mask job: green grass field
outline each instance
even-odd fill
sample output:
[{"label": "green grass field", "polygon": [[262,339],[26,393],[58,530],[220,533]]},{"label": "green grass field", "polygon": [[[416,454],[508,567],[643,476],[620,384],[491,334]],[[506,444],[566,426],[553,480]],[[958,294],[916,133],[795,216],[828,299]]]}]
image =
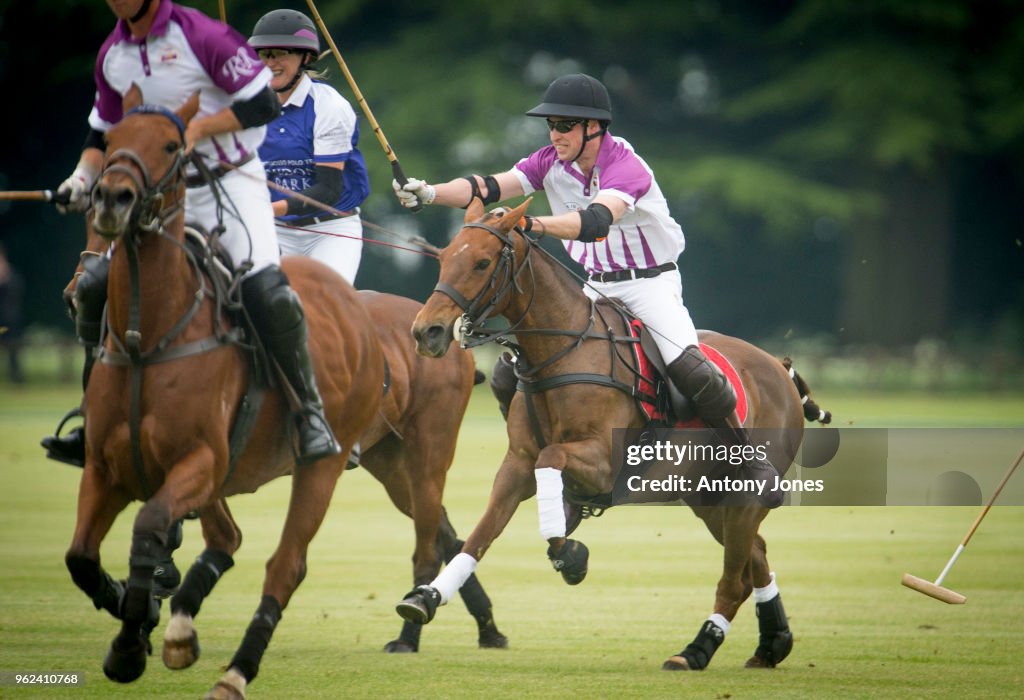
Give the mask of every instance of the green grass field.
[{"label": "green grass field", "polygon": [[[573,589],[551,570],[536,528],[535,503],[527,501],[477,570],[495,605],[495,619],[512,644],[507,651],[477,650],[475,626],[459,601],[443,609],[425,631],[419,655],[389,656],[380,651],[401,627],[393,607],[409,587],[413,531],[368,473],[357,470],[344,475],[324,526],[311,546],[308,576],[285,611],[249,698],[548,698],[578,696],[601,698],[927,698],[1018,697],[1024,684],[1024,585],[1024,507],[993,508],[945,583],[969,598],[965,606],[948,606],[898,585],[904,571],[934,580],[978,513],[976,507],[782,507],[762,527],[797,642],[791,655],[775,672],[747,671],[741,667],[756,646],[757,628],[752,601],[743,606],[711,667],[703,673],[664,673],[660,663],[689,643],[710,611],[722,552],[691,513],[674,507],[621,507],[583,525],[576,535],[591,548],[590,576]],[[37,441],[79,397],[73,388],[18,389],[0,388],[0,671],[66,671],[84,674],[85,684],[71,688],[0,687],[0,698],[201,698],[228,663],[259,600],[264,563],[277,543],[287,500],[289,481],[280,479],[254,495],[234,498],[231,505],[245,538],[234,568],[220,583],[197,619],[203,658],[191,669],[172,673],[158,658],[162,623],[154,637],[158,650],[141,680],[121,687],[103,677],[101,662],[118,624],[95,609],[71,582],[62,561],[74,524],[78,470],[45,460]],[[1024,397],[959,397],[947,400],[928,395],[830,395],[818,392],[840,426],[1024,426]],[[445,499],[459,532],[467,534],[482,510],[506,438],[499,414],[487,392],[478,389],[467,416]],[[132,507],[124,514],[103,546],[103,563],[116,576],[126,575]],[[188,521],[177,561],[184,566],[203,548],[198,525]]]}]

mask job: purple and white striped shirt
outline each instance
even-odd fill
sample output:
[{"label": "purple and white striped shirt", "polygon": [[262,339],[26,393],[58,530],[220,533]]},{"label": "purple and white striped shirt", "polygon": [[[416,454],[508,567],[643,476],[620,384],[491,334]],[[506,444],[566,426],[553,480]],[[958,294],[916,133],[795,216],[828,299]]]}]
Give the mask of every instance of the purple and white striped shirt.
[{"label": "purple and white striped shirt", "polygon": [[669,212],[667,203],[648,165],[625,140],[607,133],[604,138],[591,176],[588,181],[577,164],[559,161],[553,147],[547,146],[520,160],[511,171],[519,179],[525,194],[544,189],[553,215],[586,209],[601,194],[617,197],[627,203],[627,211],[611,226],[607,238],[596,242],[562,241],[569,255],[590,273],[636,268],[648,268],[675,261],[685,248],[683,230]]},{"label": "purple and white striped shirt", "polygon": [[[270,84],[271,74],[240,33],[194,9],[179,6],[168,0],[164,0],[158,9],[150,32],[141,41],[133,38],[126,22],[120,19],[100,49],[95,68],[96,96],[88,122],[93,129],[105,132],[123,118],[122,99],[134,82],[140,86],[145,102],[176,110],[196,91],[200,91],[199,116],[214,114],[236,101],[251,99]],[[235,162],[256,151],[264,138],[265,128],[261,126],[201,139],[195,149],[208,160]]]}]

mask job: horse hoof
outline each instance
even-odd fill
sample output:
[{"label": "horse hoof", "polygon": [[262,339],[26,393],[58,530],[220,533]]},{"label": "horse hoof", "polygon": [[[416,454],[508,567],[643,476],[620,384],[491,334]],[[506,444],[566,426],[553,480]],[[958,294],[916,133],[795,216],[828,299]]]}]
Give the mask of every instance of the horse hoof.
[{"label": "horse hoof", "polygon": [[567,539],[557,555],[553,554],[551,546],[548,550],[548,557],[551,561],[553,568],[561,574],[564,581],[570,585],[577,585],[585,579],[588,569],[589,550],[583,543],[572,539]]},{"label": "horse hoof", "polygon": [[389,654],[400,653],[417,653],[419,648],[397,639],[389,642],[384,646],[384,652]]},{"label": "horse hoof", "polygon": [[419,585],[412,591],[396,606],[396,610],[401,617],[411,623],[423,625],[429,623],[433,618],[440,603],[440,593],[435,589],[426,585]]},{"label": "horse hoof", "polygon": [[146,666],[147,644],[137,637],[133,642],[126,644],[121,643],[119,638],[115,638],[104,660],[103,669],[107,678],[118,683],[129,683],[138,679],[143,673]]},{"label": "horse hoof", "polygon": [[479,648],[484,649],[507,649],[509,645],[509,641],[507,637],[501,633],[496,629],[481,632],[478,639]]},{"label": "horse hoof", "polygon": [[663,663],[662,670],[667,671],[685,671],[692,670],[684,656],[676,655],[671,657]]},{"label": "horse hoof", "polygon": [[190,638],[173,640],[165,639],[162,654],[163,663],[169,670],[181,670],[192,666],[198,659],[200,655],[200,647],[197,634],[193,633]]},{"label": "horse hoof", "polygon": [[233,668],[227,671],[208,693],[204,696],[204,700],[245,700],[246,679]]},{"label": "horse hoof", "polygon": [[787,629],[776,633],[771,640],[770,646],[759,645],[753,656],[745,663],[745,668],[764,669],[774,668],[786,658],[792,650],[794,641],[792,633]]}]

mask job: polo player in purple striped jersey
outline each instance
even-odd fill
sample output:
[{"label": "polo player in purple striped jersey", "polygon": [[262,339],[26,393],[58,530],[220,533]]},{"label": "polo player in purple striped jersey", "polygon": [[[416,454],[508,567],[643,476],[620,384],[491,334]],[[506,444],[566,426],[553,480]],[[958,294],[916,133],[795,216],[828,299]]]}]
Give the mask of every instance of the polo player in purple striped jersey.
[{"label": "polo player in purple striped jersey", "polygon": [[[473,175],[434,185],[412,178],[403,186],[393,182],[395,193],[403,207],[434,204],[465,208],[474,196],[489,204],[544,190],[553,214],[527,218],[526,231],[561,238],[569,255],[585,269],[590,282],[584,291],[592,300],[604,295],[622,300],[651,330],[668,369],[669,378],[681,392],[692,400],[697,413],[727,445],[749,445],[750,437],[736,414],[737,395],[726,377],[700,350],[695,326],[682,299],[682,283],[676,261],[686,245],[682,229],[672,216],[652,170],[627,141],[610,133],[611,103],[607,89],[600,81],[586,74],[570,74],[555,79],[546,90],[542,102],[525,114],[546,119],[551,143],[522,159],[506,172],[485,176]],[[738,468],[738,477],[776,483],[777,469],[754,450],[743,451],[754,456]],[[779,491],[766,492],[759,498],[766,507],[778,507],[785,495]]]}]

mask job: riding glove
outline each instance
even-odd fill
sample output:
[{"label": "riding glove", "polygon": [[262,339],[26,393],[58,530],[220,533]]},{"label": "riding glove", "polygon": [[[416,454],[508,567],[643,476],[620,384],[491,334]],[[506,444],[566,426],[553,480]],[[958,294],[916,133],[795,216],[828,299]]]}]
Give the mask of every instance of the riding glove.
[{"label": "riding glove", "polygon": [[434,187],[421,180],[413,178],[409,178],[405,185],[400,185],[397,180],[393,180],[392,185],[396,195],[404,208],[413,208],[420,204],[427,205],[432,204],[436,196],[436,192]]},{"label": "riding glove", "polygon": [[63,214],[85,212],[89,207],[91,202],[90,197],[95,178],[95,174],[89,169],[80,164],[74,171],[59,187],[57,191],[58,199],[62,200],[67,197],[67,204],[56,204],[57,210]]}]

